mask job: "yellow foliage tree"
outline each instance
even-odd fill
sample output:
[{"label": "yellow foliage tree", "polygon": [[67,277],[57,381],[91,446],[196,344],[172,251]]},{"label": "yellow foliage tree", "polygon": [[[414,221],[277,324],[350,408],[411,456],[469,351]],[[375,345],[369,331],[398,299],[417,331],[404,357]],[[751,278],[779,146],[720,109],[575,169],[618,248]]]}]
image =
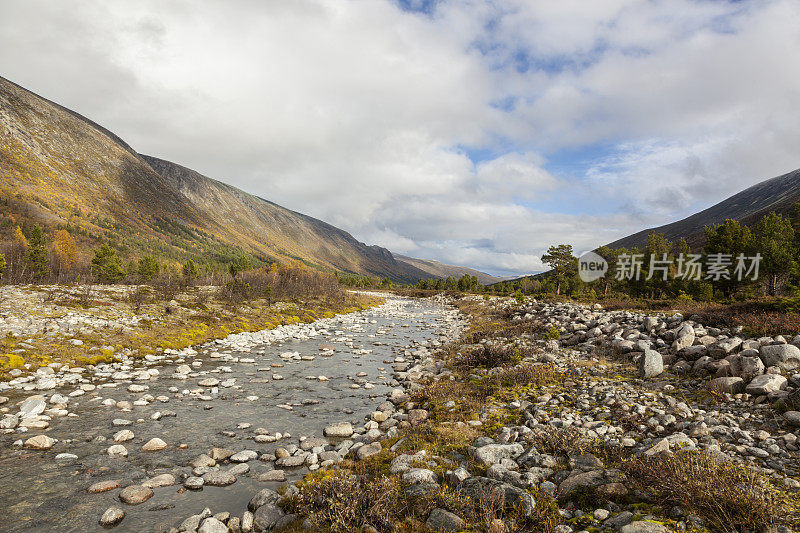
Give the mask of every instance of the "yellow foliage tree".
[{"label": "yellow foliage tree", "polygon": [[70,270],[77,260],[77,247],[75,242],[71,235],[66,230],[62,229],[56,232],[53,243],[53,252],[55,259],[55,264],[56,270],[59,274]]},{"label": "yellow foliage tree", "polygon": [[12,243],[10,256],[11,264],[11,272],[14,278],[18,278],[22,276],[25,269],[24,258],[29,247],[28,241],[18,224],[15,229]]}]

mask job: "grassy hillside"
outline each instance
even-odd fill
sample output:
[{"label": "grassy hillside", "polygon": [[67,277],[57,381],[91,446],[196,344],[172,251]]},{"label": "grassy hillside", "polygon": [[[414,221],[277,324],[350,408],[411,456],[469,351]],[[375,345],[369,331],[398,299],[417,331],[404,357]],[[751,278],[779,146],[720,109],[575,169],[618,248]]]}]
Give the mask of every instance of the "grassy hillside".
[{"label": "grassy hillside", "polygon": [[396,261],[388,250],[359,242],[348,233],[316,219],[297,213],[176,164],[139,154],[117,136],[80,115],[40,97],[0,77],[0,203],[3,207],[0,222],[0,239],[9,243],[16,225],[26,228],[37,222],[49,233],[63,227],[74,236],[85,259],[89,249],[107,240],[127,258],[150,253],[169,260],[182,261],[190,258],[202,263],[222,264],[245,252],[259,261],[300,262],[317,269],[388,277],[394,281],[412,282],[432,275],[406,263]]}]

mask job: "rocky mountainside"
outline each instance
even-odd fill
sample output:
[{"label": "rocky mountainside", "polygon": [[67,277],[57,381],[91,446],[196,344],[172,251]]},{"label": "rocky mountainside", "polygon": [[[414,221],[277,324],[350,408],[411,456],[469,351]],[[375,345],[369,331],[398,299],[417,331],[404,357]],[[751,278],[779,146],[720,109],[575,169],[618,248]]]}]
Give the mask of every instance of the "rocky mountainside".
[{"label": "rocky mountainside", "polygon": [[399,261],[410,265],[426,272],[434,277],[449,277],[459,278],[464,275],[475,276],[483,285],[488,285],[502,281],[505,278],[499,278],[471,268],[444,264],[438,261],[421,259],[395,254],[395,258]]},{"label": "rocky mountainside", "polygon": [[434,275],[407,262],[397,261],[389,250],[361,243],[348,233],[329,224],[270,202],[176,164],[140,154],[111,132],[80,115],[0,77],[0,201],[5,205],[1,239],[8,239],[12,225],[21,221],[37,222],[49,228],[68,227],[82,245],[91,246],[108,239],[129,256],[153,252],[164,258],[179,260],[188,258],[223,261],[245,251],[264,261],[300,261],[313,267],[352,273],[388,277],[395,281],[411,282]]},{"label": "rocky mountainside", "polygon": [[646,229],[613,242],[608,245],[612,248],[626,247],[626,248],[646,246],[648,235],[654,231],[663,234],[672,241],[684,236],[693,248],[702,246],[704,239],[703,230],[705,226],[723,222],[726,219],[733,219],[746,223],[753,223],[769,212],[787,213],[791,211],[796,203],[800,202],[800,169],[762,182],[742,191],[711,207],[681,220],[659,227]]}]

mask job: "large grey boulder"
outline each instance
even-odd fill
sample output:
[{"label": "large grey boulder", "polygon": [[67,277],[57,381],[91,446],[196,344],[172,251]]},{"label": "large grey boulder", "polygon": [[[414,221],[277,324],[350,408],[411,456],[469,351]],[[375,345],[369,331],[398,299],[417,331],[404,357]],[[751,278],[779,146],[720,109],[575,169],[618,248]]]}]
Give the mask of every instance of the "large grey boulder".
[{"label": "large grey boulder", "polygon": [[638,368],[639,376],[644,379],[654,377],[663,373],[664,367],[662,355],[658,352],[649,349],[644,351],[640,359],[639,358]]},{"label": "large grey boulder", "polygon": [[760,357],[756,356],[745,356],[741,354],[729,356],[730,370],[733,376],[741,377],[744,381],[749,382],[758,376],[764,374],[765,370],[765,366]]},{"label": "large grey boulder", "polygon": [[517,442],[512,444],[490,444],[477,448],[474,453],[474,456],[477,461],[486,466],[490,466],[493,464],[498,463],[503,459],[510,459],[523,453],[524,447]]},{"label": "large grey boulder", "polygon": [[435,508],[430,514],[425,524],[427,528],[434,531],[447,532],[455,532],[463,530],[466,524],[463,519],[453,513],[441,508]]},{"label": "large grey boulder", "polygon": [[742,339],[738,337],[732,337],[718,342],[708,347],[708,352],[710,356],[716,359],[721,359],[735,352],[742,345]]},{"label": "large grey boulder", "polygon": [[678,352],[693,345],[695,338],[695,332],[693,327],[691,324],[685,323],[677,330],[675,338],[672,344],[672,349],[674,352]]},{"label": "large grey boulder", "polygon": [[282,521],[284,514],[282,510],[275,504],[267,504],[260,507],[255,511],[253,521],[255,531],[271,531]]},{"label": "large grey boulder", "polygon": [[762,346],[760,350],[760,356],[763,362],[766,367],[777,366],[786,371],[790,371],[800,367],[800,348],[792,344],[774,345]]},{"label": "large grey boulder", "polygon": [[787,379],[781,375],[773,374],[764,374],[753,379],[746,387],[746,393],[754,395],[763,395],[782,390],[786,388],[787,383]]},{"label": "large grey boulder", "polygon": [[720,393],[739,394],[745,392],[746,385],[744,380],[740,377],[720,377],[711,380],[708,386],[709,390],[715,392]]}]

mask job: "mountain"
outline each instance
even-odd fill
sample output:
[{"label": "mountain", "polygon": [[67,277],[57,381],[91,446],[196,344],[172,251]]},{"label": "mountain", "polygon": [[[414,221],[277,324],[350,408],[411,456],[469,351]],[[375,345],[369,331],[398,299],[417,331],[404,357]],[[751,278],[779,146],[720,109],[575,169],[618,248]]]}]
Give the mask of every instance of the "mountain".
[{"label": "mountain", "polygon": [[113,133],[86,118],[0,77],[0,210],[0,239],[8,242],[14,225],[38,222],[47,229],[68,228],[84,251],[104,241],[110,241],[128,258],[151,252],[164,259],[227,262],[244,251],[263,261],[300,261],[314,268],[385,277],[404,283],[435,276],[411,263],[397,260],[389,250],[359,242],[349,233],[317,219],[290,210],[176,164],[139,153]]},{"label": "mountain", "polygon": [[628,248],[637,247],[642,248],[646,245],[648,235],[652,232],[662,233],[673,242],[684,236],[692,249],[699,249],[704,243],[705,239],[703,230],[705,226],[721,223],[726,219],[733,219],[748,224],[754,223],[769,212],[773,211],[783,214],[789,214],[800,200],[800,169],[763,181],[736,194],[709,208],[681,220],[659,227],[647,229],[612,242],[608,246],[612,248]]},{"label": "mountain", "polygon": [[467,267],[447,265],[437,261],[414,258],[402,255],[395,254],[395,257],[398,261],[406,263],[416,268],[426,272],[432,276],[438,278],[452,276],[450,277],[459,278],[464,275],[468,275],[477,277],[481,284],[488,285],[502,281],[505,278],[496,277],[474,269]]}]

